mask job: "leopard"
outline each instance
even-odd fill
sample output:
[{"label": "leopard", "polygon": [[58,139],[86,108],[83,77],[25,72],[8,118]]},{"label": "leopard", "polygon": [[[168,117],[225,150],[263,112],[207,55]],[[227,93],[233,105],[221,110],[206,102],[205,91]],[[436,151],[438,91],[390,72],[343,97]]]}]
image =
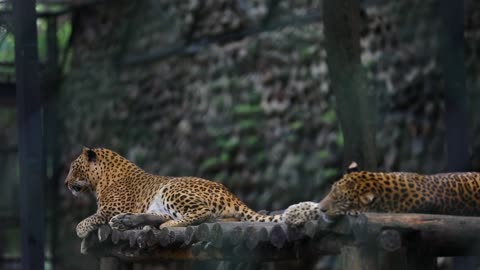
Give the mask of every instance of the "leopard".
[{"label": "leopard", "polygon": [[[75,197],[87,192],[92,192],[96,198],[97,204],[97,211],[92,215],[79,222],[75,229],[78,237],[83,238],[103,224],[109,223],[114,229],[127,229],[131,226],[136,226],[145,221],[160,221],[159,228],[188,226],[216,220],[254,222],[270,222],[277,223],[282,221],[282,215],[273,215],[259,214],[251,209],[221,183],[201,178],[190,176],[164,176],[152,174],[145,171],[131,161],[110,149],[83,147],[81,154],[72,162],[64,183]],[[139,216],[140,222],[130,222]],[[127,222],[123,222],[126,218]]]},{"label": "leopard", "polygon": [[300,225],[308,221],[321,217],[323,221],[332,222],[339,217],[347,215],[354,216],[367,212],[394,213],[411,213],[434,214],[465,216],[475,216],[480,215],[480,172],[457,172],[433,174],[423,174],[408,172],[376,172],[359,170],[357,162],[353,162],[342,177],[333,184],[328,194],[318,203],[302,203],[290,206],[290,212],[285,214],[285,221]]}]

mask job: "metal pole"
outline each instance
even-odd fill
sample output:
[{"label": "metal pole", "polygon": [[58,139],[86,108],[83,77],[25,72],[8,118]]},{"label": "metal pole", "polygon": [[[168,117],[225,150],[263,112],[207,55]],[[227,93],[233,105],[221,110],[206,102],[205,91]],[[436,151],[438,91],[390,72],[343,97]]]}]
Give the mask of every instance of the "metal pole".
[{"label": "metal pole", "polygon": [[47,221],[49,225],[50,239],[48,240],[51,254],[51,270],[57,269],[57,253],[58,231],[58,207],[59,203],[58,180],[59,176],[58,172],[60,163],[59,161],[58,132],[58,122],[56,116],[56,109],[54,105],[54,97],[58,90],[58,85],[60,74],[60,70],[58,64],[57,22],[57,17],[53,16],[47,18],[47,61],[48,71],[45,77],[46,81],[43,85],[44,94],[49,98],[45,100],[44,109],[45,142],[46,166],[50,169],[51,174],[47,176],[48,180],[48,189],[47,193],[48,199],[46,202],[49,206],[50,219]]},{"label": "metal pole", "polygon": [[22,269],[44,269],[44,233],[45,229],[44,184],[43,134],[42,129],[42,97],[39,86],[38,73],[37,28],[36,21],[35,0],[14,0],[13,5],[15,33],[16,92],[19,155],[20,179],[20,215],[22,262]]},{"label": "metal pole", "polygon": [[[470,164],[468,126],[468,105],[466,87],[465,61],[464,50],[465,45],[464,34],[464,1],[441,0],[439,7],[439,14],[442,24],[439,32],[440,38],[440,59],[445,85],[445,116],[448,166],[448,171],[466,171],[470,170]],[[454,269],[465,270],[476,269],[476,257],[454,257]]]}]

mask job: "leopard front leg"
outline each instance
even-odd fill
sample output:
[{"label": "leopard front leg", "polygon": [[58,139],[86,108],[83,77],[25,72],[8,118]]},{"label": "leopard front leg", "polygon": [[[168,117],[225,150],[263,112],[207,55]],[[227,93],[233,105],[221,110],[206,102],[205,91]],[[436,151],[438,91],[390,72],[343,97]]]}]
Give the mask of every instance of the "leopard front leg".
[{"label": "leopard front leg", "polygon": [[96,213],[92,215],[83,220],[77,225],[76,230],[77,235],[79,238],[83,238],[87,237],[90,232],[96,230],[99,226],[100,225],[106,223],[106,218],[99,213]]},{"label": "leopard front leg", "polygon": [[164,215],[160,214],[140,213],[123,213],[116,215],[110,219],[109,224],[113,229],[122,230],[126,230],[142,226],[150,226],[157,227],[161,224],[171,219],[169,216]]}]

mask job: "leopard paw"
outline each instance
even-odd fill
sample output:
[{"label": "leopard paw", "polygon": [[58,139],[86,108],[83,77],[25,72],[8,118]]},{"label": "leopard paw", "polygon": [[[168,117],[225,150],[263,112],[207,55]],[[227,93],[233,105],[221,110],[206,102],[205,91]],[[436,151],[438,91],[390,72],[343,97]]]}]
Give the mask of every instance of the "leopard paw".
[{"label": "leopard paw", "polygon": [[360,215],[360,211],[356,210],[349,210],[348,212],[347,210],[347,215],[356,217],[356,216]]},{"label": "leopard paw", "polygon": [[137,217],[137,215],[129,213],[122,213],[116,215],[110,219],[109,224],[112,229],[114,229],[122,231],[134,228],[140,225],[140,223]]},{"label": "leopard paw", "polygon": [[79,238],[86,238],[91,231],[93,231],[93,229],[89,229],[87,225],[86,227],[85,224],[81,222],[76,226],[76,233]]}]

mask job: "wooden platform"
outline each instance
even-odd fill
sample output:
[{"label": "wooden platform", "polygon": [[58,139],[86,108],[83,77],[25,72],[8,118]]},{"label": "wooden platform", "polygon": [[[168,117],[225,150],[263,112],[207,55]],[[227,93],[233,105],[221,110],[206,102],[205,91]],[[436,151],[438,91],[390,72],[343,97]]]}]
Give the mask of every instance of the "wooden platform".
[{"label": "wooden platform", "polygon": [[289,227],[285,224],[240,222],[218,223],[207,223],[196,226],[147,230],[112,231],[108,225],[104,225],[94,234],[83,240],[81,249],[82,253],[100,257],[115,257],[124,262],[187,261],[223,261],[248,259],[262,262],[311,258],[315,256],[341,254],[343,269],[433,269],[436,257],[445,256],[478,255],[480,236],[480,218],[451,216],[414,214],[382,214],[368,213],[357,217],[344,217],[331,224],[320,221],[312,221],[299,228]]}]

